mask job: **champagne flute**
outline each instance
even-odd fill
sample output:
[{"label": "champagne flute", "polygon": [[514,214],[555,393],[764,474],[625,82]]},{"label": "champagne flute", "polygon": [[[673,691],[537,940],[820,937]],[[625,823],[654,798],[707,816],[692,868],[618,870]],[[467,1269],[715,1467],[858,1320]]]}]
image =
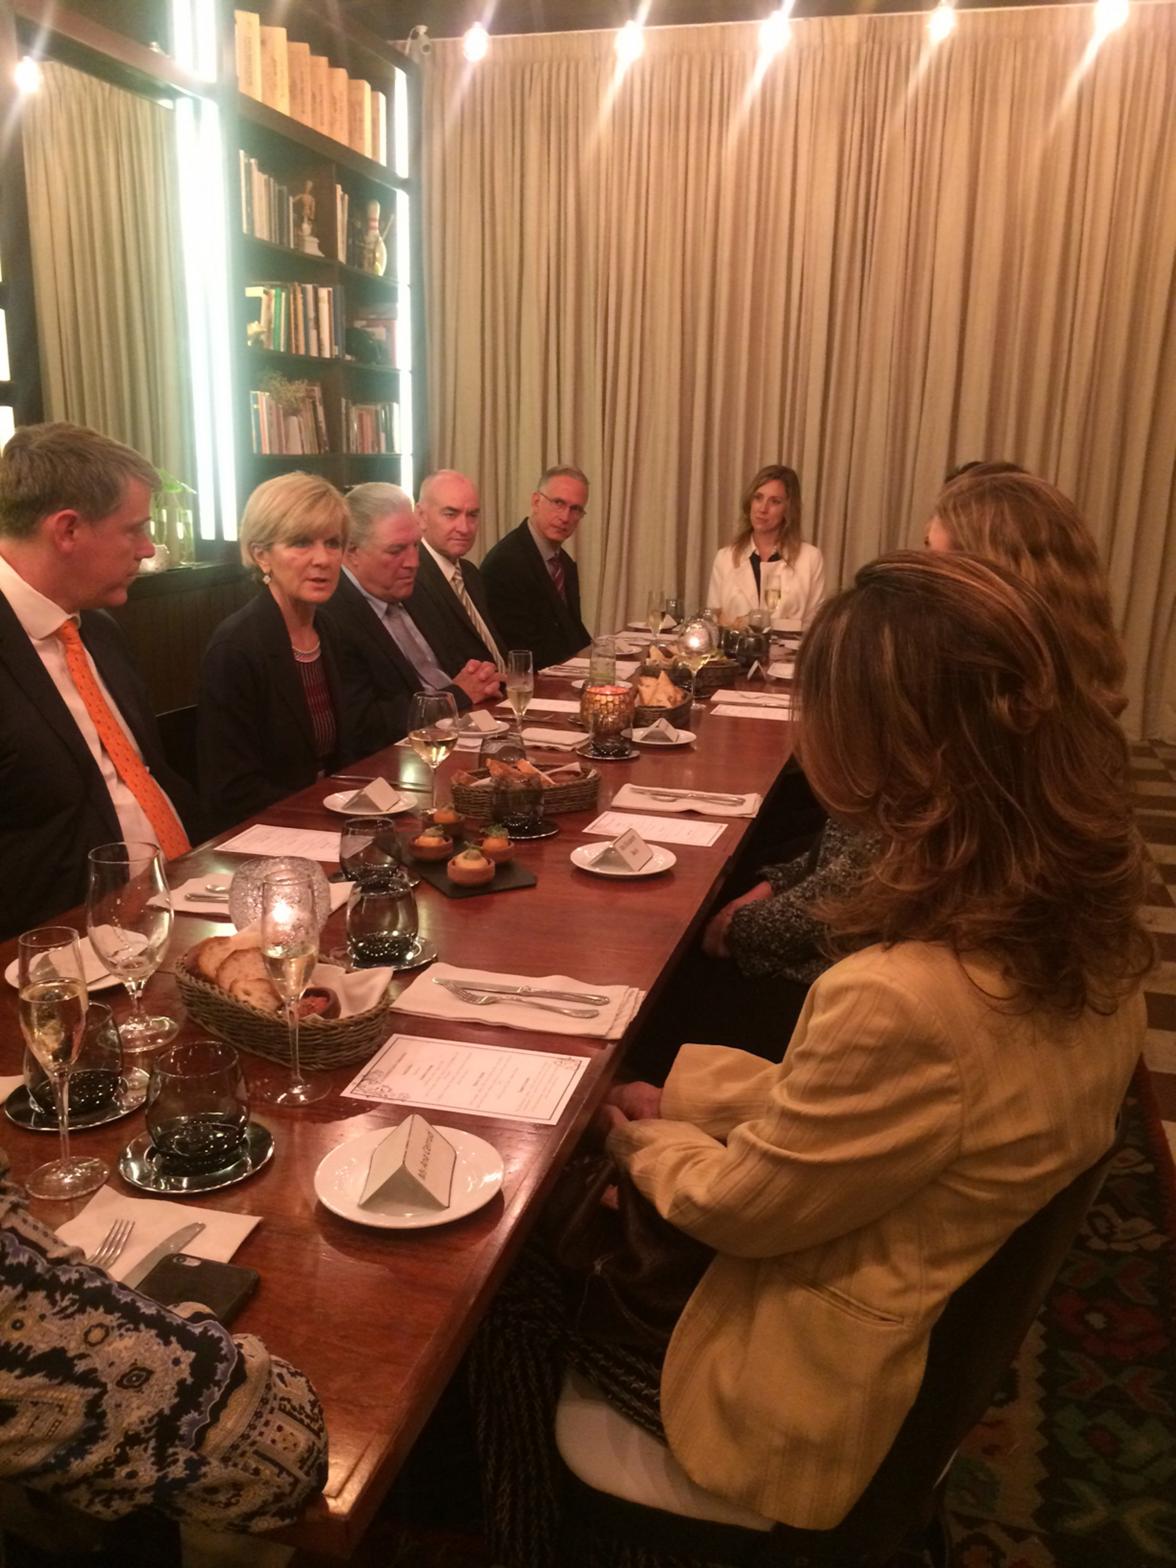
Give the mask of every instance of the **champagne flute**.
[{"label": "champagne flute", "polygon": [[692,677],[692,699],[697,702],[696,678],[699,671],[713,656],[716,648],[716,629],[706,616],[695,616],[684,624],[677,641],[677,656],[690,669]]},{"label": "champagne flute", "polygon": [[439,766],[452,752],[459,738],[458,718],[455,700],[450,692],[417,692],[411,699],[408,722],[408,739],[412,748],[430,769],[430,810],[436,807],[436,773]]},{"label": "champagne flute", "polygon": [[302,1073],[299,1048],[299,1005],[318,958],[319,921],[312,879],[304,872],[287,870],[266,877],[262,885],[261,926],[261,948],[267,971],[284,1004],[290,1047],[290,1079],[282,1086],[263,1086],[254,1096],[280,1106],[301,1107],[323,1096],[328,1091],[326,1082],[312,1083]]},{"label": "champagne flute", "polygon": [[533,662],[531,650],[510,650],[507,659],[506,684],[506,697],[515,715],[517,721],[521,723],[534,692],[534,681]]},{"label": "champagne flute", "polygon": [[664,590],[650,590],[647,597],[647,606],[646,623],[652,637],[657,638],[662,628],[665,602],[667,597]]},{"label": "champagne flute", "polygon": [[87,925],[91,946],[108,971],[120,978],[132,1000],[132,1013],[120,1026],[123,1048],[126,1053],[141,1053],[163,1045],[177,1034],[178,1023],[168,1015],[147,1015],[142,1002],[143,989],[164,957],[172,931],[173,912],[161,849],[147,840],[105,844],[90,851],[87,905]]},{"label": "champagne flute", "polygon": [[60,1158],[36,1168],[25,1183],[30,1196],[43,1199],[70,1199],[94,1191],[104,1183],[110,1171],[104,1161],[91,1157],[71,1157],[69,1139],[69,1079],[81,1043],[88,1004],[88,993],[77,931],[64,927],[45,927],[22,934],[18,940],[18,980],[20,1025],[26,1044],[52,1083],[59,1127]]}]

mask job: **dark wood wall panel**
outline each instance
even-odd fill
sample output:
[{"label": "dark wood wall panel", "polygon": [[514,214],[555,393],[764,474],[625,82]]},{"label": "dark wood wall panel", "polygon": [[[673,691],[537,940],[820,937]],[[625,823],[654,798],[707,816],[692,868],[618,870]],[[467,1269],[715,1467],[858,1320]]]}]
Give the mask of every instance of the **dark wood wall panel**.
[{"label": "dark wood wall panel", "polygon": [[128,604],[113,612],[123,627],[145,679],[156,714],[195,704],[201,656],[215,627],[258,591],[251,577],[240,565],[194,566],[138,579],[132,587]]}]

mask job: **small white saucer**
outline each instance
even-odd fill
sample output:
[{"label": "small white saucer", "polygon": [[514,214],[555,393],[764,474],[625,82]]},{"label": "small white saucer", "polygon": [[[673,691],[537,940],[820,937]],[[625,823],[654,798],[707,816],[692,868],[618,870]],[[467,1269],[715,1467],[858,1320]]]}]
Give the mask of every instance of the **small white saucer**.
[{"label": "small white saucer", "polygon": [[[121,984],[119,978],[106,972],[86,935],[80,935],[79,942],[82,964],[88,991],[92,993],[114,988]],[[4,971],[4,976],[9,985],[16,989],[19,984],[19,961],[15,958]]]},{"label": "small white saucer", "polygon": [[644,866],[637,870],[593,863],[596,856],[603,853],[604,844],[587,844],[578,846],[571,852],[570,859],[578,868],[597,875],[624,878],[653,876],[668,870],[676,864],[676,856],[664,846],[650,845],[652,857]]},{"label": "small white saucer", "polygon": [[315,1194],[327,1209],[347,1220],[374,1228],[401,1229],[425,1228],[448,1223],[480,1209],[501,1189],[504,1171],[502,1156],[489,1144],[470,1132],[437,1124],[436,1129],[456,1150],[451,1203],[444,1209],[380,1198],[362,1208],[357,1201],[365,1183],[373,1149],[391,1130],[385,1126],[337,1144],[321,1161],[314,1176]]},{"label": "small white saucer", "polygon": [[636,735],[630,729],[625,732],[635,744],[648,746],[651,750],[670,749],[693,744],[697,738],[695,732],[678,729],[678,739],[671,741],[662,739],[656,740],[646,740]]},{"label": "small white saucer", "polygon": [[330,811],[350,817],[379,816],[400,814],[413,809],[413,801],[398,793],[395,802],[390,806],[384,809],[374,807],[358,808],[347,805],[357,791],[340,791],[325,796],[322,804]]}]

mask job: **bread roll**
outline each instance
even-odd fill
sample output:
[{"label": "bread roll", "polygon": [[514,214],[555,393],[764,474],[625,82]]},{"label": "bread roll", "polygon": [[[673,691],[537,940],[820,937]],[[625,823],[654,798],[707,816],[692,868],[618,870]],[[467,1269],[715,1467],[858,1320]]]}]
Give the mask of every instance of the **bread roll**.
[{"label": "bread roll", "polygon": [[188,966],[196,974],[212,983],[216,983],[217,970],[232,949],[233,939],[227,936],[212,936],[194,945],[188,952]]},{"label": "bread roll", "polygon": [[267,1012],[278,1012],[281,1008],[281,998],[269,977],[264,958],[258,948],[248,948],[231,952],[223,961],[216,972],[216,983],[232,997]]}]

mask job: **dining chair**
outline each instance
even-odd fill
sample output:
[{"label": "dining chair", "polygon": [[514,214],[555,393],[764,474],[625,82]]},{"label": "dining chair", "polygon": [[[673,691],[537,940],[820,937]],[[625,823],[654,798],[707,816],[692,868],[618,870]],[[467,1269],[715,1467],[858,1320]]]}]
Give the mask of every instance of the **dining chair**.
[{"label": "dining chair", "polygon": [[592,1385],[572,1374],[565,1380],[556,1415],[556,1445],[566,1470],[562,1562],[574,1568],[580,1552],[591,1550],[593,1563],[608,1562],[607,1545],[642,1548],[656,1560],[659,1554],[699,1559],[718,1568],[898,1568],[906,1564],[950,1568],[953,1561],[944,1505],[947,1472],[960,1442],[983,1415],[1029,1329],[1116,1154],[1117,1144],[1014,1232],[980,1270],[953,1293],[932,1332],[921,1388],[887,1455],[846,1519],[831,1531],[800,1530],[760,1517],[695,1485],[665,1446],[614,1409]]}]

